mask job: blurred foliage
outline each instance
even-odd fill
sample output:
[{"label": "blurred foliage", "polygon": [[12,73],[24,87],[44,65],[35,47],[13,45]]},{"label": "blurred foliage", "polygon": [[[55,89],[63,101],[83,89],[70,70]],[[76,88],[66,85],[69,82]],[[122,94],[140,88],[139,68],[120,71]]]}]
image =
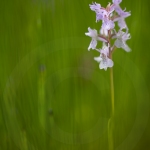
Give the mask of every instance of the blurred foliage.
[{"label": "blurred foliage", "polygon": [[[28,0],[24,1],[16,0],[8,0],[6,1],[1,1],[0,18],[1,18],[0,29],[0,105],[0,149],[5,150],[46,150],[50,149],[55,150],[91,150],[108,149],[107,128],[107,122],[110,116],[110,100],[109,71],[99,70],[98,65],[92,58],[99,55],[95,51],[88,52],[87,50],[90,40],[84,33],[87,32],[88,27],[99,29],[100,23],[95,24],[95,13],[90,10],[88,5],[93,2],[89,0],[78,1],[80,0]],[[116,150],[149,150],[150,146],[149,142],[150,136],[149,106],[150,74],[150,61],[149,57],[150,53],[150,31],[149,26],[150,2],[147,0],[137,0],[131,1],[123,0],[121,6],[123,8],[127,7],[127,11],[131,10],[131,17],[127,18],[127,22],[132,38],[128,43],[132,50],[131,54],[119,49],[115,52],[113,57],[115,62],[114,69],[115,97],[115,119],[114,140]],[[105,6],[109,2],[105,0],[97,2]]]}]

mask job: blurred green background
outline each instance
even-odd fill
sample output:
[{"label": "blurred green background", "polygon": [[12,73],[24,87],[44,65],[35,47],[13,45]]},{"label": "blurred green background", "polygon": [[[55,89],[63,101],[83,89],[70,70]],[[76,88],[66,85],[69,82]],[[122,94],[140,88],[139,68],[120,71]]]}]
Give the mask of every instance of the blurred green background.
[{"label": "blurred green background", "polygon": [[[87,50],[91,39],[85,36],[88,27],[95,28],[99,30],[101,23],[95,23],[95,13],[90,10],[88,5],[93,2],[89,0],[25,0],[9,0],[0,2],[0,105],[0,150],[97,150],[108,150],[108,138],[107,123],[110,116],[111,105],[110,98],[109,71],[99,70],[98,63],[93,60],[94,57],[100,55],[96,52]],[[150,17],[149,0],[136,0],[130,1],[124,0],[121,4],[122,8],[127,8],[127,11],[131,10],[131,16],[126,19],[132,38],[127,42],[132,49],[132,53],[126,53],[123,49],[118,49],[113,56],[114,63],[115,107],[114,145],[116,150],[150,150],[150,119],[149,115],[150,103],[149,93],[150,87],[150,37],[149,39],[150,31],[149,27]],[[95,1],[103,6],[107,6],[108,0]]]}]

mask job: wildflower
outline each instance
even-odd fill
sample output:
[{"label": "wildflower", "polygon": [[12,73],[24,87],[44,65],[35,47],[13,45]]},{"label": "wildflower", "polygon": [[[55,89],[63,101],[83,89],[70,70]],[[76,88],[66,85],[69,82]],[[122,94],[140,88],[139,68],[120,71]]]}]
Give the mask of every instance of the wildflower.
[{"label": "wildflower", "polygon": [[112,67],[113,66],[113,62],[109,57],[108,59],[109,53],[109,49],[110,47],[108,43],[108,47],[105,43],[106,42],[103,42],[103,46],[102,49],[99,50],[100,54],[100,56],[98,57],[94,57],[94,61],[95,60],[100,63],[99,66],[100,70],[101,69],[107,70],[108,67]]},{"label": "wildflower", "polygon": [[91,4],[93,5],[89,5],[91,10],[94,11],[95,11],[96,15],[96,22],[100,20],[104,20],[102,19],[107,15],[107,11],[103,8],[102,8],[100,4],[96,3]]},{"label": "wildflower", "polygon": [[113,0],[113,7],[115,11],[116,11],[118,15],[115,17],[113,21],[118,21],[118,26],[119,26],[121,30],[126,28],[127,30],[127,26],[126,23],[124,19],[132,14],[129,13],[131,12],[125,12],[125,10],[122,10],[119,4],[123,1],[121,0]]},{"label": "wildflower", "polygon": [[112,6],[117,13],[118,14],[118,18],[117,16],[114,21],[117,21],[121,19],[125,19],[127,17],[131,15],[130,12],[125,12],[126,8],[125,10],[122,10],[119,4],[123,1],[121,0],[113,0],[113,5]]},{"label": "wildflower", "polygon": [[121,18],[125,18],[131,15],[130,12],[125,12],[125,10],[122,10],[120,6],[119,5],[115,5],[114,8],[116,12],[117,12],[119,16],[118,19]]},{"label": "wildflower", "polygon": [[[91,48],[97,50],[99,53],[100,51],[100,56],[94,58],[96,61],[100,63],[99,66],[100,70],[101,69],[107,70],[108,67],[112,67],[114,64],[112,60],[110,59],[113,57],[111,57],[114,50],[114,48],[123,48],[126,52],[132,51],[126,43],[127,40],[131,38],[129,33],[128,32],[128,28],[126,24],[125,19],[126,18],[132,14],[130,12],[126,12],[126,9],[122,10],[121,6],[120,8],[120,2],[121,4],[122,0],[112,0],[113,4],[109,3],[106,8],[102,7],[101,6],[100,4],[96,3],[96,2],[89,5],[91,10],[95,12],[96,14],[96,22],[101,21],[102,21],[102,24],[100,30],[100,34],[97,33],[97,30],[89,28],[88,29],[89,32],[84,34],[92,38],[92,40],[88,48],[89,51]],[[98,49],[97,47],[97,43],[98,41],[102,41],[103,43],[102,49]],[[115,22],[117,22],[119,27],[118,33],[117,31],[116,33],[115,27]],[[111,46],[111,39],[114,38],[116,39],[113,46],[112,44]],[[121,31],[126,28],[126,32]]]},{"label": "wildflower", "polygon": [[95,49],[97,45],[97,40],[105,42],[107,42],[107,40],[99,36],[98,35],[97,30],[93,29],[92,30],[89,26],[88,31],[90,32],[84,34],[92,38],[92,40],[88,48],[88,50],[92,49],[90,48]]},{"label": "wildflower", "polygon": [[116,34],[117,35],[112,38],[117,38],[115,42],[115,46],[118,48],[122,48],[126,51],[128,52],[131,51],[131,50],[126,43],[127,40],[131,38],[130,34],[127,32],[120,31]]},{"label": "wildflower", "polygon": [[100,69],[104,69],[106,71],[108,67],[113,67],[113,61],[106,56],[105,54],[101,53],[99,57],[94,57],[94,61],[95,60],[100,63],[99,66]]},{"label": "wildflower", "polygon": [[101,5],[95,2],[96,3],[94,3],[91,5],[89,5],[91,9],[92,10],[96,12],[99,12],[101,8]]},{"label": "wildflower", "polygon": [[103,30],[107,30],[107,31],[114,28],[115,25],[113,21],[108,19],[109,18],[107,18],[103,20],[102,28]]}]

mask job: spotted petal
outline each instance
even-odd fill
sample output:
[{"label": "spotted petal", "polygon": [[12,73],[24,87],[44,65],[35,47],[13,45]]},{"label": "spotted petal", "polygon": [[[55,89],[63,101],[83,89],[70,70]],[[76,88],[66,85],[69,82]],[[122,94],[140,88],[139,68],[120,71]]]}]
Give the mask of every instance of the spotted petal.
[{"label": "spotted petal", "polygon": [[107,70],[108,67],[113,67],[113,63],[114,64],[112,60],[108,58],[103,59],[100,63],[99,68],[102,69]]}]

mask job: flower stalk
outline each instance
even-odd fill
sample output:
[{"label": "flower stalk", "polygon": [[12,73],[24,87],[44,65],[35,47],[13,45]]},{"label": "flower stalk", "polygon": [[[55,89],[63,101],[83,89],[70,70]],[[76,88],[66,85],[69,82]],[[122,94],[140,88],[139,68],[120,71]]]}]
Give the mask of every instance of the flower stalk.
[{"label": "flower stalk", "polygon": [[[114,88],[113,73],[113,69],[114,63],[112,59],[112,55],[116,48],[121,48],[125,50],[126,52],[130,52],[131,50],[127,44],[126,43],[127,40],[131,38],[128,28],[124,19],[131,15],[131,13],[121,9],[120,4],[123,0],[112,0],[113,4],[109,3],[106,8],[102,7],[101,6],[101,5],[95,2],[95,3],[89,5],[91,10],[95,12],[96,14],[96,22],[102,21],[102,24],[99,32],[96,30],[89,27],[88,28],[88,32],[84,34],[92,38],[91,42],[88,48],[88,50],[92,49],[97,51],[99,52],[99,56],[94,58],[99,64],[99,68],[102,69],[107,70],[107,68],[110,68],[110,75],[111,103],[111,113],[110,118],[108,122],[108,134],[109,150],[113,150],[114,149],[113,138],[113,132],[114,124],[113,126],[114,114]],[[103,44],[102,43],[102,48],[97,48],[97,44],[100,40]],[[119,29],[117,32],[115,28],[117,22]],[[112,39],[116,39],[112,45]]]},{"label": "flower stalk", "polygon": [[[109,146],[108,144],[109,150],[113,150],[114,148],[113,135],[114,123],[113,119],[114,121],[114,87],[113,72],[113,67],[111,67],[110,70],[110,86],[111,100],[111,112],[110,117],[108,123],[108,140]],[[112,51],[110,47],[109,50],[110,54],[109,52],[109,58],[112,59],[112,54],[115,48],[116,47],[113,47]],[[108,31],[109,39],[109,44],[111,45],[110,41],[111,37],[110,31]]]},{"label": "flower stalk", "polygon": [[113,74],[113,68],[110,68],[110,83],[111,97],[111,115],[108,121],[108,141],[109,145],[107,146],[109,146],[109,150],[113,150],[114,148],[113,136],[114,124],[114,120],[113,122],[114,118],[114,89]]},{"label": "flower stalk", "polygon": [[115,116],[114,115],[114,86],[113,73],[113,68],[110,68],[110,84],[111,98],[111,117]]}]

